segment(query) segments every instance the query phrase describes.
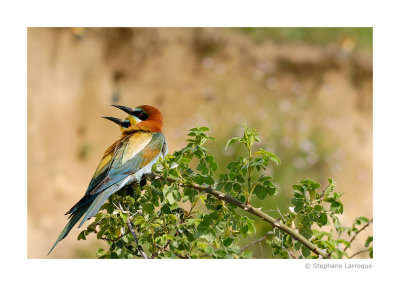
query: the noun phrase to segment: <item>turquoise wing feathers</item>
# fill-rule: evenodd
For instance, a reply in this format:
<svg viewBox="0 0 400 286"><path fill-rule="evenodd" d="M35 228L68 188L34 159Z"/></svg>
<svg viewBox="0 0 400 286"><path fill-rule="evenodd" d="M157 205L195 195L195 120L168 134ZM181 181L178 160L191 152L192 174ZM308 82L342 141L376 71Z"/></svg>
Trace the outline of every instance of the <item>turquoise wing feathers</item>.
<svg viewBox="0 0 400 286"><path fill-rule="evenodd" d="M78 210L73 214L71 215L70 219L67 224L64 228L52 247L48 253L48 255L49 255L58 243L67 236L70 231L73 227L79 220L86 211L88 209L87 205L82 208Z"/></svg>
<svg viewBox="0 0 400 286"><path fill-rule="evenodd" d="M120 145L115 152L114 157L108 172L102 182L98 184L95 188L91 190L90 194L93 195L101 192L112 185L121 180L145 167L158 156L162 155L162 151L165 139L162 133L135 133L131 137L127 137ZM140 140L145 143L145 147L141 148L135 147L141 145L139 144L130 143ZM135 134L138 134L135 138ZM136 137L141 137L140 139Z"/></svg>
<svg viewBox="0 0 400 286"><path fill-rule="evenodd" d="M66 237L72 228L79 220L83 216L79 227L87 220L97 213L108 197L130 183L139 181L143 174L150 172L153 164L157 161L159 156L164 157L167 152L167 147L164 135L161 133L139 132L135 132L124 137L115 143L113 153L111 147L107 150L96 171L83 198L75 204L67 214L70 214L70 220L62 231L49 253L52 251L59 241Z"/></svg>
<svg viewBox="0 0 400 286"><path fill-rule="evenodd" d="M129 151L126 150L127 147L121 148L122 151L117 153L108 174L101 184L93 190L92 195L99 194L89 208L81 222L79 227L87 220L89 219L98 212L100 208L110 195L117 191L132 181L139 181L145 171L151 171L151 167L157 160L160 155L162 155L162 151L165 140L161 133L154 133L151 139L147 145L133 157L127 160L124 156L129 156Z"/></svg>

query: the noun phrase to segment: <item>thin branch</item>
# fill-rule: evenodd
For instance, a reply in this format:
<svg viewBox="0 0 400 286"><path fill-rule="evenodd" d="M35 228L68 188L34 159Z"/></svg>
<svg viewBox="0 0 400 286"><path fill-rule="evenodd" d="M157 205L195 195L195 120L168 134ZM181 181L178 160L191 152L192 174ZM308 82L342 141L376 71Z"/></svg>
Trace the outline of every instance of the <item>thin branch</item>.
<svg viewBox="0 0 400 286"><path fill-rule="evenodd" d="M273 232L269 231L271 232L267 232L265 235L258 239L246 245L240 249L240 253L244 252L245 250L254 245L258 243L259 242L261 242L267 238L268 236L273 235Z"/></svg>
<svg viewBox="0 0 400 286"><path fill-rule="evenodd" d="M197 199L193 202L191 207L187 215L187 217L189 217L193 210L199 199L200 198L195 198ZM184 222L185 218L185 216L183 220Z"/></svg>
<svg viewBox="0 0 400 286"><path fill-rule="evenodd" d="M148 259L148 258L142 247L139 244L137 236L134 230L130 221L130 219L128 216L127 223L128 227L138 247L138 249L144 259ZM123 208L120 203L120 207L123 211Z"/></svg>
<svg viewBox="0 0 400 286"><path fill-rule="evenodd" d="M129 228L130 232L131 232L138 247L138 249L144 259L148 259L147 255L146 254L141 246L142 245L139 245L137 236L132 226L129 217L127 220L127 224Z"/></svg>
<svg viewBox="0 0 400 286"><path fill-rule="evenodd" d="M171 239L169 239L166 243L158 252L153 254L151 258L153 259L157 257L163 252L167 249L171 242Z"/></svg>
<svg viewBox="0 0 400 286"><path fill-rule="evenodd" d="M366 228L372 223L373 223L373 218L371 218L371 220L360 229L356 232L350 240L349 243L351 244L355 239L360 232ZM348 247L347 245L344 249L345 252L348 248Z"/></svg>
<svg viewBox="0 0 400 286"><path fill-rule="evenodd" d="M219 191L215 190L210 187L202 186L196 184L192 184L180 181L180 180L169 177L165 178L168 182L175 183L182 187L189 187L201 192L205 192L217 198L218 199L234 205L248 212L257 216L271 225L278 228L292 236L295 239L304 245L314 253L321 257L326 259L330 256L315 245L309 241L295 230L288 226L287 226L276 219L266 214L259 209L255 208L250 204L246 204L236 199L229 195ZM152 173L154 178L163 179L163 177L157 174Z"/></svg>
<svg viewBox="0 0 400 286"><path fill-rule="evenodd" d="M189 256L184 256L180 254L177 254L175 253L176 256L182 259L191 259L191 257Z"/></svg>
<svg viewBox="0 0 400 286"><path fill-rule="evenodd" d="M100 237L99 239L110 242L114 243L116 242L123 237L129 233L125 233L114 239L110 239L105 236ZM96 234L99 232L96 230L94 230L93 233Z"/></svg>
<svg viewBox="0 0 400 286"><path fill-rule="evenodd" d="M254 183L251 189L249 196L250 199L251 197L253 192L256 186L260 184L261 183L258 182Z"/></svg>
<svg viewBox="0 0 400 286"><path fill-rule="evenodd" d="M312 207L318 203L322 202L325 196L325 194L327 190L330 186L330 185L329 183L321 193L319 197L320 198L315 200L311 203L311 207Z"/></svg>
<svg viewBox="0 0 400 286"><path fill-rule="evenodd" d="M283 223L285 220L278 207L277 206L277 210L279 214L282 219Z"/></svg>
<svg viewBox="0 0 400 286"><path fill-rule="evenodd" d="M153 259L154 258L158 257L161 253L167 249L170 244L172 240L170 238L166 243L158 252L153 254L151 258ZM174 237L177 237L179 232L179 230L177 230L174 235Z"/></svg>
<svg viewBox="0 0 400 286"><path fill-rule="evenodd" d="M330 186L332 184L328 184L325 188L321 193L319 201L320 200L322 200L324 198L325 194L325 193Z"/></svg>
<svg viewBox="0 0 400 286"><path fill-rule="evenodd" d="M349 259L351 259L357 255L361 254L362 253L370 251L368 250L370 249L365 249L360 251L359 251L350 256Z"/></svg>

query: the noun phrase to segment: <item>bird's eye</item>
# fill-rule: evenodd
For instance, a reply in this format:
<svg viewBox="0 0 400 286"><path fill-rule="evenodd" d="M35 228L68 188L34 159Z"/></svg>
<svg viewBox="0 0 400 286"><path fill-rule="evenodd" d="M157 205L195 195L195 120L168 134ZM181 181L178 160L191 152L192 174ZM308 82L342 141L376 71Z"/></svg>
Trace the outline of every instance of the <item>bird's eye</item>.
<svg viewBox="0 0 400 286"><path fill-rule="evenodd" d="M148 116L147 114L140 110L136 110L133 115L140 119L141 120L145 120L149 117Z"/></svg>

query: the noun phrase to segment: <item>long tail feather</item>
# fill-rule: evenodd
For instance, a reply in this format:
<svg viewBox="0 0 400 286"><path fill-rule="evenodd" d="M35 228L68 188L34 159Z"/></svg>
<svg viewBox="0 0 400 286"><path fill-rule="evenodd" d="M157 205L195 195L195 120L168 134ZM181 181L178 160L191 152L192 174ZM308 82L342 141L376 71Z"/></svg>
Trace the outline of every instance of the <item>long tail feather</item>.
<svg viewBox="0 0 400 286"><path fill-rule="evenodd" d="M69 221L60 234L53 246L50 250L48 254L49 255L58 243L67 236L70 231L73 227L79 220L82 217L89 207L90 206L86 206L81 209L78 210L74 213L72 215Z"/></svg>
<svg viewBox="0 0 400 286"><path fill-rule="evenodd" d="M64 228L51 249L48 254L52 253L51 252L58 243L67 236L70 231L79 220L83 216L84 216L80 223L78 227L81 227L84 222L89 219L96 214L104 203L109 197L111 195L122 188L127 182L127 180L123 180L109 187L101 193L90 196L89 197L85 195L67 214L71 214L70 220Z"/></svg>
<svg viewBox="0 0 400 286"><path fill-rule="evenodd" d="M87 211L85 215L80 223L78 227L81 227L84 222L89 219L98 212L101 207L104 203L109 197L109 196L120 189L119 184L115 184L99 194L90 206Z"/></svg>
<svg viewBox="0 0 400 286"><path fill-rule="evenodd" d="M72 217L72 213L73 214L79 209L92 202L96 197L96 196L87 195L87 193L83 198L76 203L76 204L64 215L71 214Z"/></svg>

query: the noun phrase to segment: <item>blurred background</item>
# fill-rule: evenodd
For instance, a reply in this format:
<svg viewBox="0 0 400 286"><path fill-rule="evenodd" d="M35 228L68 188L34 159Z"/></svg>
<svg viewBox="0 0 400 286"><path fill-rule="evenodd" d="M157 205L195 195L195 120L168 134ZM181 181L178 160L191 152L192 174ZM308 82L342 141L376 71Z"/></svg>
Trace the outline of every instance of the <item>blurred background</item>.
<svg viewBox="0 0 400 286"><path fill-rule="evenodd" d="M372 217L372 28L28 28L28 258L94 258L97 248L103 244L94 238L79 242L75 239L82 229L73 229L68 238L62 241L49 257L47 253L67 221L64 214L84 193L104 150L116 140L120 133L119 128L100 116L126 117L123 113L109 105L118 104L134 107L143 104L155 105L162 111L165 119L164 129L170 152L185 147L186 130L198 124L208 126L216 140L207 146L216 156L221 167L244 151L239 147L224 150L227 138L241 135L243 122L261 134L261 146L275 153L283 163L269 170L279 188L279 196L266 199L266 203L254 202L272 215L277 207L286 212L292 195L292 186L298 179L311 178L326 186L328 176L337 181L337 191L343 192L344 213L341 217L344 225L350 226L356 216ZM257 244L252 249L256 258L270 258L271 254L269 248ZM367 235L372 235L371 226L357 238L351 253L361 249ZM256 219L258 232L255 239L271 229Z"/></svg>

